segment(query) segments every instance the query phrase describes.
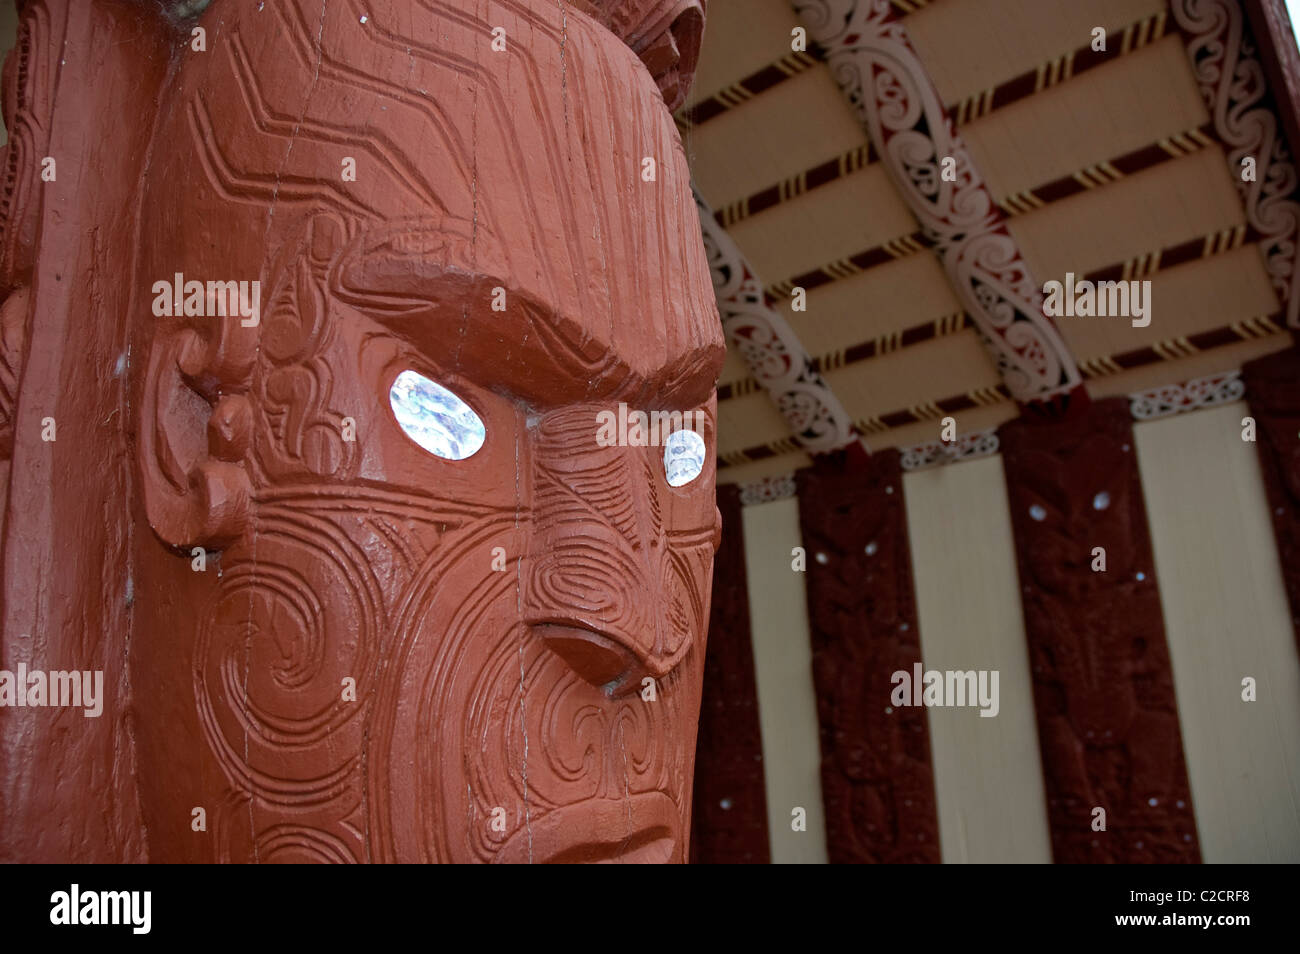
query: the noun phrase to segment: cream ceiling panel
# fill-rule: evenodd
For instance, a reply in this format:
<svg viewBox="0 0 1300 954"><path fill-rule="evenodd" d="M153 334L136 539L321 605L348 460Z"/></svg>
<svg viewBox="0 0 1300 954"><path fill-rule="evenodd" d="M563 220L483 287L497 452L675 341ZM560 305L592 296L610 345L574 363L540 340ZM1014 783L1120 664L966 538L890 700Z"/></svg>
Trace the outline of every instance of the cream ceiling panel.
<svg viewBox="0 0 1300 954"><path fill-rule="evenodd" d="M833 261L851 256L917 231L918 223L896 192L884 167L877 162L856 173L827 184L731 225L727 230L745 254L762 281L771 284L801 275Z"/></svg>
<svg viewBox="0 0 1300 954"><path fill-rule="evenodd" d="M760 391L740 397L718 403L718 457L740 450L791 437L789 427L784 418L778 411L766 391Z"/></svg>
<svg viewBox="0 0 1300 954"><path fill-rule="evenodd" d="M1266 275L1258 250L1252 245L1232 252L1158 273L1150 280L1151 309L1149 326L1133 328L1131 319L1123 317L1062 317L1055 320L1076 359L1080 361L1127 352L1170 339L1223 327L1241 320L1271 313L1278 308L1276 297Z"/></svg>
<svg viewBox="0 0 1300 954"><path fill-rule="evenodd" d="M816 65L747 102L687 131L683 138L695 182L710 205L716 209L811 168L866 142L866 137L826 66Z"/></svg>
<svg viewBox="0 0 1300 954"><path fill-rule="evenodd" d="M1066 271L1082 274L1242 224L1246 217L1228 171L1222 150L1217 145L1059 201L1011 220L1009 226L1036 278L1042 281L1062 279Z"/></svg>
<svg viewBox="0 0 1300 954"><path fill-rule="evenodd" d="M963 127L962 132L977 166L998 201L1013 193L1039 186L1098 163L1105 162L1208 122L1209 117L1195 82L1180 38L1175 35L1023 100L1015 102Z"/></svg>
<svg viewBox="0 0 1300 954"><path fill-rule="evenodd" d="M1289 347L1292 341L1286 333L1242 341L1173 361L1166 361L1095 379L1087 382L1087 389L1094 399L1124 395L1217 374L1226 371L1239 370L1244 363Z"/></svg>
<svg viewBox="0 0 1300 954"><path fill-rule="evenodd" d="M997 387L1001 379L983 345L972 329L959 334L936 339L877 358L841 368L825 374L826 381L854 420L890 413L980 389Z"/></svg>
<svg viewBox="0 0 1300 954"><path fill-rule="evenodd" d="M908 16L904 22L911 38L945 103L952 103L1016 77L1062 55L1091 44L1094 26L1108 30L1108 50L1116 49L1123 27L1166 9L1164 0L950 0L931 4Z"/></svg>
<svg viewBox="0 0 1300 954"><path fill-rule="evenodd" d="M800 23L789 0L709 0L703 42L698 67L687 105L708 98L720 90L768 66L791 53L791 30Z"/></svg>
<svg viewBox="0 0 1300 954"><path fill-rule="evenodd" d="M934 253L924 251L869 269L857 275L818 287L808 293L806 312L793 312L787 300L778 306L811 355L821 356L869 341L879 336L911 328L960 311L961 307L950 287L944 270Z"/></svg>

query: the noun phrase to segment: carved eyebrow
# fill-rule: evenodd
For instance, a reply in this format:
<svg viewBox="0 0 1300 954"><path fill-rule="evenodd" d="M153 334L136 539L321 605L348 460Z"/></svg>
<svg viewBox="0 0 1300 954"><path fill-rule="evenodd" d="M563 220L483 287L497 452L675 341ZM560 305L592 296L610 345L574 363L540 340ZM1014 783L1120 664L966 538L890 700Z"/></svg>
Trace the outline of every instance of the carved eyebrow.
<svg viewBox="0 0 1300 954"><path fill-rule="evenodd" d="M446 222L404 222L369 230L350 244L331 269L331 287L335 295L377 320L433 364L461 374L466 366L479 369L506 392L540 407L596 400L647 401L666 410L694 408L708 401L722 356L688 351L647 373L636 370L606 342L593 335L588 324L559 312L541 293L499 277L510 273L492 241ZM506 292L506 311L491 309L498 289Z"/></svg>

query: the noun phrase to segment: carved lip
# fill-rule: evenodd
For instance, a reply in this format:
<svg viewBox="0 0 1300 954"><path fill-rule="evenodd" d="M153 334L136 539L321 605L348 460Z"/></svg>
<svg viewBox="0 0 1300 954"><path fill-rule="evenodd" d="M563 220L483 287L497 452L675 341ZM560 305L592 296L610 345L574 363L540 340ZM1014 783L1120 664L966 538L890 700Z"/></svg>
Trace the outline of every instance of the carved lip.
<svg viewBox="0 0 1300 954"><path fill-rule="evenodd" d="M597 798L555 808L514 833L497 852L494 863L633 863L668 863L682 860L679 833L680 817L675 803L664 792L647 792L619 799Z"/></svg>

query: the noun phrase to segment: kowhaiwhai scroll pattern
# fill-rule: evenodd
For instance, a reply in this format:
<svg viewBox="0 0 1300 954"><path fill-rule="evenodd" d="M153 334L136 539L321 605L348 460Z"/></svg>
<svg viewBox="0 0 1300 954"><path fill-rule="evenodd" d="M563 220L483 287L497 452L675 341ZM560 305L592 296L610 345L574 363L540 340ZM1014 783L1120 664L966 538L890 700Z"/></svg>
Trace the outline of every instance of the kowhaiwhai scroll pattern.
<svg viewBox="0 0 1300 954"><path fill-rule="evenodd" d="M1267 79L1239 0L1172 0L1173 19L1183 33L1189 58L1217 135L1226 147L1229 173L1243 201L1249 225L1262 236L1259 243L1269 278L1282 304L1288 327L1300 327L1300 260L1297 256L1297 241L1300 236L1300 203L1297 188L1300 183L1293 155L1270 100ZM1247 159L1254 159L1255 171L1253 179L1243 177L1243 161Z"/></svg>
<svg viewBox="0 0 1300 954"><path fill-rule="evenodd" d="M1011 394L1021 402L1052 400L1079 388L1083 380L1064 341L1043 310L1043 296L972 159L893 8L886 0L796 0L795 6L814 40L826 51L829 67L870 135L896 185L944 265L955 290L993 356ZM953 159L951 181L943 176L945 160Z"/></svg>
<svg viewBox="0 0 1300 954"><path fill-rule="evenodd" d="M851 418L814 367L809 356L784 318L766 303L760 281L753 274L737 245L717 222L704 199L695 192L706 251L721 320L729 345L737 349L758 382L768 391L802 447L813 453L836 450L855 439Z"/></svg>

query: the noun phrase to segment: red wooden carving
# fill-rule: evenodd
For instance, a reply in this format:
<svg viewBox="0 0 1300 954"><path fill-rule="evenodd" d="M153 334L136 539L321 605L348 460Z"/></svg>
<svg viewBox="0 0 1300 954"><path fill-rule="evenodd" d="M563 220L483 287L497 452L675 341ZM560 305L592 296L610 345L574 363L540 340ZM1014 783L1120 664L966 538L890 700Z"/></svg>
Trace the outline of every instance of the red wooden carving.
<svg viewBox="0 0 1300 954"><path fill-rule="evenodd" d="M892 673L921 662L918 628L898 451L889 450L868 458L855 443L847 451L817 459L816 465L798 473L800 519L807 556L807 596L822 753L822 781L828 852L830 862L939 862L940 856L927 716L923 707L891 708Z"/></svg>
<svg viewBox="0 0 1300 954"><path fill-rule="evenodd" d="M13 137L0 158L0 497L0 671L99 673L101 713L0 699L0 862L637 862L684 861L716 524L714 383L726 353L683 149L665 102L681 97L698 47L702 8L690 0L608 0L591 13L549 0L376 0L372 2L25 0L20 37L0 83ZM610 445L599 421L625 404L639 413L688 412L706 451L693 479L670 480L663 446ZM446 388L464 405L438 425L459 432L471 415L484 429L480 448L460 456L436 452L407 427L397 384L410 371ZM57 194L40 178L44 156L57 160ZM656 183L639 179L642 156L656 159ZM194 26L205 29L206 51L188 45Z"/></svg>
<svg viewBox="0 0 1300 954"><path fill-rule="evenodd" d="M1300 647L1300 353L1295 346L1286 350L1251 362L1242 367L1250 409L1257 422L1257 445L1263 478L1298 645Z"/></svg>
<svg viewBox="0 0 1300 954"><path fill-rule="evenodd" d="M749 612L739 490L734 484L718 487L718 506L722 516L722 542L714 561L712 606L704 671L704 686L697 745L690 859L692 863L766 863L770 861L764 771Z"/></svg>
<svg viewBox="0 0 1300 954"><path fill-rule="evenodd" d="M1014 531L1054 857L1057 862L1198 862L1200 857L1180 735L1178 713L1127 402L1113 398L1051 423L1025 416L1002 427L1000 435ZM1104 808L1106 831L1093 831L1095 808ZM1105 571L1094 570L1096 546L1105 549Z"/></svg>

